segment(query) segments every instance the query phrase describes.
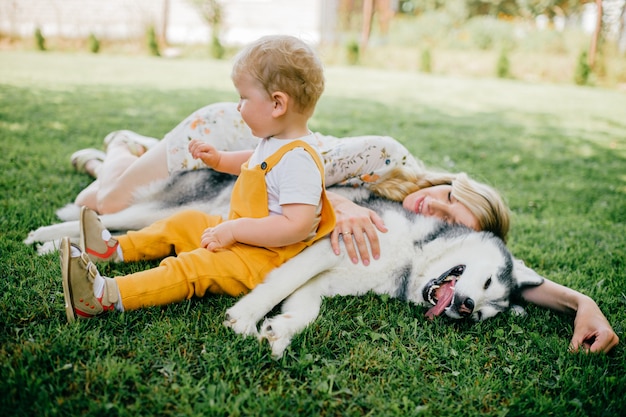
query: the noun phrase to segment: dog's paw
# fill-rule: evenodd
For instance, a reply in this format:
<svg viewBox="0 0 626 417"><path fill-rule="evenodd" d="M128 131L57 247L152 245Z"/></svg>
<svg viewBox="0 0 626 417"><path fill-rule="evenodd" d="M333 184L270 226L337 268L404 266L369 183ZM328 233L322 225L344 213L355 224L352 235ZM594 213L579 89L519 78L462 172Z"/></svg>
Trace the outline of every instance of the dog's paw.
<svg viewBox="0 0 626 417"><path fill-rule="evenodd" d="M258 337L258 331L256 327L256 321L249 318L245 318L237 313L234 307L226 311L225 318L223 324L227 327L231 328L235 333L245 336L251 336Z"/></svg>
<svg viewBox="0 0 626 417"><path fill-rule="evenodd" d="M514 304L510 306L510 311L512 315L517 316L524 316L527 314L525 309L523 306L515 304Z"/></svg>
<svg viewBox="0 0 626 417"><path fill-rule="evenodd" d="M287 325L287 321L280 316L270 319L266 319L262 325L259 337L262 340L267 340L271 346L272 356L275 359L280 359L291 342L292 337L292 333Z"/></svg>
<svg viewBox="0 0 626 417"><path fill-rule="evenodd" d="M48 255L46 254L55 253L60 247L60 241L51 241L45 242L39 245L37 245L37 252L39 256Z"/></svg>
<svg viewBox="0 0 626 417"><path fill-rule="evenodd" d="M34 230L30 231L27 237L23 241L24 244L28 245L32 245L38 242L37 237L36 239L37 234L37 230Z"/></svg>

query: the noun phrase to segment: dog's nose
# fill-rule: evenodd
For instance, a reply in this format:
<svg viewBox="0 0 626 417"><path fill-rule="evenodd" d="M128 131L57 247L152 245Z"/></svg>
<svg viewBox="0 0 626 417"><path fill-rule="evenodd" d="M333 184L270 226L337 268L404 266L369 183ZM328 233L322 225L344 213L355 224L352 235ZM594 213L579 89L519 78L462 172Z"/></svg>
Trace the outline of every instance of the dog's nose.
<svg viewBox="0 0 626 417"><path fill-rule="evenodd" d="M459 309L459 313L464 317L468 316L472 313L475 306L474 300L468 297L464 300L463 301L460 308Z"/></svg>

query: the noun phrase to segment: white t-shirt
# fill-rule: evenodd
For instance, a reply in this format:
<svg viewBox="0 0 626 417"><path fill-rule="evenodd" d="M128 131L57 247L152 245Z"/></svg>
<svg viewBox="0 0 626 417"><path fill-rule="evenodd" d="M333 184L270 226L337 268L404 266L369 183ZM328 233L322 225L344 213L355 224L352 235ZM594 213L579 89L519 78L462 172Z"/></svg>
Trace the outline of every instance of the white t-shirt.
<svg viewBox="0 0 626 417"><path fill-rule="evenodd" d="M321 205L322 179L321 174L312 156L302 148L295 148L284 155L281 159L265 176L268 195L268 206L270 215L282 214L281 204L307 204L317 206ZM263 162L265 158L273 154L281 147L295 140L301 140L312 146L320 158L315 137L312 133L304 137L296 139L281 139L271 138L263 139L256 148L249 161L248 166L253 167Z"/></svg>

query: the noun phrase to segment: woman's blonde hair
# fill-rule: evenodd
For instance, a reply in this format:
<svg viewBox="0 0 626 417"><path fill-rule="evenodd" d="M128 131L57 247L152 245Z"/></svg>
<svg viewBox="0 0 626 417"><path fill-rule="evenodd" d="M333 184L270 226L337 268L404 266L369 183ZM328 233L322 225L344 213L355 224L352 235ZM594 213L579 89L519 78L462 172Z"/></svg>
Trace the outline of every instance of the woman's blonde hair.
<svg viewBox="0 0 626 417"><path fill-rule="evenodd" d="M483 183L471 179L464 173L458 173L452 183L452 192L456 199L471 211L474 216L478 219L480 230L492 232L506 242L506 240L510 225L510 214L507 206L498 192L493 188Z"/></svg>
<svg viewBox="0 0 626 417"><path fill-rule="evenodd" d="M451 185L453 195L462 204L477 218L479 229L491 232L506 242L507 235L510 227L510 213L501 195L493 188L488 185L471 179L464 173L453 174L444 172L426 171L423 165L419 164L420 172L412 168L400 167L393 170L378 182L371 185L372 191L386 198L397 201L402 201L408 195L421 189L439 185Z"/></svg>
<svg viewBox="0 0 626 417"><path fill-rule="evenodd" d="M294 100L296 111L309 116L313 114L316 105L324 89L324 79L322 62L312 48L303 41L293 36L282 35L264 36L246 47L237 54L232 70L231 77L234 79L244 74L250 75L261 84L267 93L271 94L278 91L284 92Z"/></svg>

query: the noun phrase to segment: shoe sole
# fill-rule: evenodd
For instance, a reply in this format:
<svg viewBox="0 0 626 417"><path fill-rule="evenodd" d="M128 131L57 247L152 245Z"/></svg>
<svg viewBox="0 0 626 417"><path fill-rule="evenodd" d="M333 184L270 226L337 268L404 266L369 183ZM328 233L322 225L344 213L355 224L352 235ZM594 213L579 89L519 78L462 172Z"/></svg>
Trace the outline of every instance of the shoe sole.
<svg viewBox="0 0 626 417"><path fill-rule="evenodd" d="M84 252L87 250L86 245L86 238L84 230L85 220L85 215L87 211L87 207L86 206L82 206L80 211L79 224L79 245L80 249Z"/></svg>
<svg viewBox="0 0 626 417"><path fill-rule="evenodd" d="M62 280L64 295L66 316L69 323L73 323L76 319L74 308L72 301L72 294L69 277L70 273L71 247L70 241L68 237L62 239L61 248L61 258Z"/></svg>

